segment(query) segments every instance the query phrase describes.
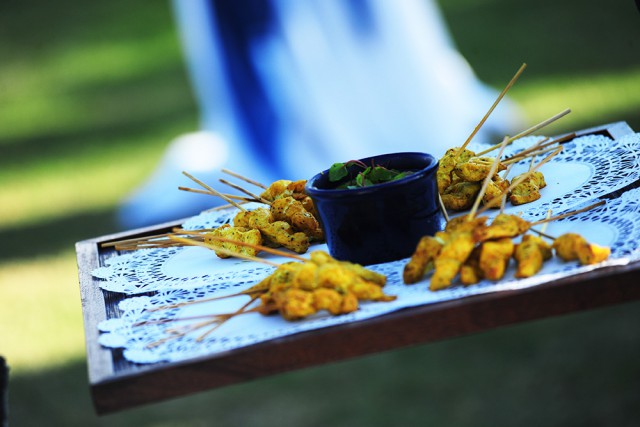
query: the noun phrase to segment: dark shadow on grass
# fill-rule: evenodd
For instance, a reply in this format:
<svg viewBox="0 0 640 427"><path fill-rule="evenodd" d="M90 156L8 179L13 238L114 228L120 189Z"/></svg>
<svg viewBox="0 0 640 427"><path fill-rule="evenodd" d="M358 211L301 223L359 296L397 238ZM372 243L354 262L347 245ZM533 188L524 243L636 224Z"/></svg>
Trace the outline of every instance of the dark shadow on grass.
<svg viewBox="0 0 640 427"><path fill-rule="evenodd" d="M609 2L605 4L599 0L568 0L560 2L553 0L542 0L535 2L515 2L508 0L494 0L487 2L457 1L439 1L452 34L458 47L472 67L483 80L502 88L522 62L527 62L530 67L522 79L526 79L529 75L538 79L554 76L581 76L625 69L637 69L638 63L636 52L640 50L640 29L638 13L632 1Z"/></svg>
<svg viewBox="0 0 640 427"><path fill-rule="evenodd" d="M640 351L640 302L509 327L471 336L394 351L258 380L100 417L95 415L90 401L85 363L77 361L65 366L27 375L14 375L10 382L10 409L12 425L152 426L156 425L273 426L289 425L320 426L415 426L436 425L459 426L498 425L537 426L542 425L583 426L615 425L619 427L635 426L640 415L639 398L640 365L636 362Z"/></svg>

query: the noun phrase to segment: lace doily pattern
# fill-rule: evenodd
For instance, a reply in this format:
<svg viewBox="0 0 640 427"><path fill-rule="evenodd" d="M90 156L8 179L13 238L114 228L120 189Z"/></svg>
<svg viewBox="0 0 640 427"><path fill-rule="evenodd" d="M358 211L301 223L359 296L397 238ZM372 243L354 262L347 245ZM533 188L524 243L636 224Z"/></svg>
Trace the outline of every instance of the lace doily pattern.
<svg viewBox="0 0 640 427"><path fill-rule="evenodd" d="M572 209L579 205L622 189L640 179L640 134L630 134L619 139L615 140L599 135L591 135L578 138L563 144L563 151L541 167L548 186L541 190L542 199L525 205L513 206L507 204L505 212L510 213L522 212L524 217L531 220L542 219L550 208L555 213ZM504 149L504 157L509 157L522 151L540 141L541 137L526 137L515 141ZM511 178L529 169L531 160L525 159L514 165L509 177ZM472 147L472 149L481 151L483 147ZM546 154L536 160L541 161Z"/></svg>
<svg viewBox="0 0 640 427"><path fill-rule="evenodd" d="M640 189L634 189L592 210L548 224L547 234L556 235L566 232L578 232L592 242L612 247L610 260L595 266L581 266L576 262L565 263L555 258L546 263L542 271L536 276L522 280L514 279L514 265L510 266L505 278L498 282L483 281L477 285L466 287L457 285L435 293L428 290L429 278L409 287L402 282L402 272L406 259L369 267L388 276L385 292L398 297L395 301L386 303L363 303L358 311L343 316L316 315L301 321L288 322L277 316L263 316L257 313L239 315L220 325L215 324L213 315L234 313L250 300L246 295L220 299L215 298L236 293L253 285L261 279L258 275L248 276L246 282L235 286L223 286L219 283L210 283L188 288L173 287L157 292L154 296L129 297L120 304L121 317L107 320L100 324L101 334L100 341L105 347L124 348L124 357L134 363L174 362L217 353L296 333L370 318L408 307L445 301L485 293L524 288L606 266L621 265L640 259L637 243L640 239Z"/></svg>

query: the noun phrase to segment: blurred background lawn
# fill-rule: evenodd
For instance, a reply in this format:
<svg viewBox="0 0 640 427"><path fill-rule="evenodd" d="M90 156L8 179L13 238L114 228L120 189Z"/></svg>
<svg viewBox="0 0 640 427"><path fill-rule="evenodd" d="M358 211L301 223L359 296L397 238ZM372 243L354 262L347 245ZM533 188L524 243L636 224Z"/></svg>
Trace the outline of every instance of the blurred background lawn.
<svg viewBox="0 0 640 427"><path fill-rule="evenodd" d="M82 2L77 0L0 2L0 242L0 352L11 366L10 425L225 426L251 425L364 426L391 425L635 425L640 417L640 314L636 303L500 329L492 332L377 355L269 378L102 417L95 416L89 395L74 242L118 230L113 216L120 200L150 174L170 139L197 126L196 110L188 85L168 2L149 1ZM569 106L575 112L546 130L551 134L622 120L640 131L640 17L633 1L540 0L536 2L441 0L443 11L459 48L482 79L499 90L523 61L530 66L511 93L531 125Z"/></svg>

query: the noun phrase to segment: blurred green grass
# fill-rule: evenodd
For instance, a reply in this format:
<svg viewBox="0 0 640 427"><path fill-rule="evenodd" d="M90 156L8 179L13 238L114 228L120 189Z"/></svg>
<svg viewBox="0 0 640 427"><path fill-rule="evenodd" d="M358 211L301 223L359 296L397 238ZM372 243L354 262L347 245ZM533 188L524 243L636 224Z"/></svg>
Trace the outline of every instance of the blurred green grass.
<svg viewBox="0 0 640 427"><path fill-rule="evenodd" d="M74 242L117 230L113 215L119 201L151 172L170 138L196 128L197 114L188 85L168 3L151 1L61 2L0 2L0 241L0 302L0 352L11 364L10 407L12 425L233 425L425 425L431 423L451 425L634 425L638 418L640 336L638 303L511 327L469 337L397 351L270 378L99 418L92 411L87 381ZM569 106L575 111L546 131L556 133L622 120L640 130L640 17L633 2L564 1L560 3L548 0L534 2L450 0L440 2L458 47L482 79L499 90L523 61L530 65L510 94L524 112L528 122L535 123Z"/></svg>

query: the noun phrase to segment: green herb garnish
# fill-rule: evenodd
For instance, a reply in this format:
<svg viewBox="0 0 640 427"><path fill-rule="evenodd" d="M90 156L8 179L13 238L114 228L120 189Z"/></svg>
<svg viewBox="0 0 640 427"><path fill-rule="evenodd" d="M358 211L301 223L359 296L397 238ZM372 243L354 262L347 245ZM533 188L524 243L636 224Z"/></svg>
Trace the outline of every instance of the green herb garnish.
<svg viewBox="0 0 640 427"><path fill-rule="evenodd" d="M414 173L410 171L399 171L394 169L390 169L380 165L374 165L368 166L360 161L352 160L344 163L334 163L329 170L329 178L330 182L338 182L349 176L349 179L338 186L337 189L351 189L360 188L382 183L394 181ZM355 169L350 172L349 168L355 165Z"/></svg>

